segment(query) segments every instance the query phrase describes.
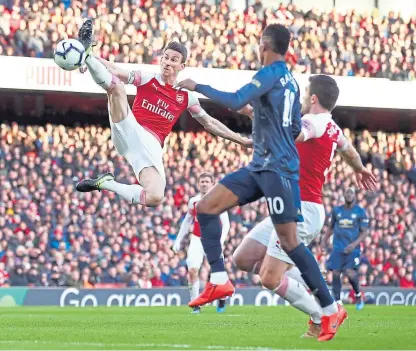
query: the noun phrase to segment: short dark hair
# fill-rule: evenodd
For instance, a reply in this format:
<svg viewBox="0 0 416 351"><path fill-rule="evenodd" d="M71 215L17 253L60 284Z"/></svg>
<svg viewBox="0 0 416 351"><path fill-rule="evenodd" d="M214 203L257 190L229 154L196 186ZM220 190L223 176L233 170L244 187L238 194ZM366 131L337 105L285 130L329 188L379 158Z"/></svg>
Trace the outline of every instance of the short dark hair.
<svg viewBox="0 0 416 351"><path fill-rule="evenodd" d="M289 29L282 25L278 24L269 24L264 30L262 36L263 38L267 38L271 46L272 51L279 54L284 55L287 53L291 39L291 35Z"/></svg>
<svg viewBox="0 0 416 351"><path fill-rule="evenodd" d="M316 75L309 78L310 85L309 90L311 96L316 95L318 99L321 106L330 111L334 109L339 96L339 89L336 82L332 77L325 75Z"/></svg>
<svg viewBox="0 0 416 351"><path fill-rule="evenodd" d="M204 178L209 178L214 184L214 177L212 173L208 172L205 172L201 173L198 177L198 184L200 180Z"/></svg>
<svg viewBox="0 0 416 351"><path fill-rule="evenodd" d="M187 59L187 54L188 52L185 46L182 44L178 42L174 41L172 41L165 47L164 52L167 50L172 50L177 52L181 54L182 56L182 63L185 63Z"/></svg>

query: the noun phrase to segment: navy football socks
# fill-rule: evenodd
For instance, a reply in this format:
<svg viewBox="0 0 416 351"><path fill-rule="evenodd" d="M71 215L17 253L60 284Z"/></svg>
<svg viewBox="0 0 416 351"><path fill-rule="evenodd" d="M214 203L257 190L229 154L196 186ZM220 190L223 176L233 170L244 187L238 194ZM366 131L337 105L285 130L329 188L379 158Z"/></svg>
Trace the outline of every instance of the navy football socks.
<svg viewBox="0 0 416 351"><path fill-rule="evenodd" d="M342 284L341 282L341 278L340 274L333 274L333 290L334 296L337 301L341 300L341 296L340 298L341 292L341 288Z"/></svg>
<svg viewBox="0 0 416 351"><path fill-rule="evenodd" d="M360 294L360 288L359 284L358 275L355 271L354 274L348 274L348 279L356 295Z"/></svg>
<svg viewBox="0 0 416 351"><path fill-rule="evenodd" d="M211 273L221 272L225 272L224 258L222 254L221 237L222 230L221 225L220 218L218 215L206 214L202 214L198 213L197 216L200 226L202 235L201 240L207 259L211 267Z"/></svg>
<svg viewBox="0 0 416 351"><path fill-rule="evenodd" d="M300 271L304 280L311 290L314 295L318 298L323 308L331 305L335 302L331 295L321 273L317 262L312 254L308 248L302 243L290 252L288 254Z"/></svg>

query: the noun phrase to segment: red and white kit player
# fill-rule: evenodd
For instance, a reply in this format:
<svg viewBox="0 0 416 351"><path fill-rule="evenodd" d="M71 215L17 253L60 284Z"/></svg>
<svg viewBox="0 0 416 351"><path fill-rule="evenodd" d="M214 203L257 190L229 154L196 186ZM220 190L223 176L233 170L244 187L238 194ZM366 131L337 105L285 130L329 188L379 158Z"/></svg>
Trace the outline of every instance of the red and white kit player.
<svg viewBox="0 0 416 351"><path fill-rule="evenodd" d="M366 189L373 189L375 185L375 178L363 165L360 157L356 150L348 141L339 127L333 120L330 112L335 106L339 93L336 82L328 76L320 75L311 78L302 105L302 113L308 113L303 116L301 133L296 140L300 159L300 173L301 209L304 221L297 224L298 241L303 242L307 247L319 234L324 225L325 217L325 212L322 202L322 189L336 151L340 152L345 161L354 169L358 183ZM260 274L263 286L275 292L290 303L294 307L311 316L310 326L304 337L318 337L323 341L333 337L329 318L330 312L325 317L325 311L306 290L307 286L303 280L300 272L286 253L280 246L277 234L269 216L252 229L235 252L233 258L238 268L250 272L254 271Z"/></svg>
<svg viewBox="0 0 416 351"><path fill-rule="evenodd" d="M205 172L198 176L198 189L201 193L196 196L191 198L188 204L188 211L182 223L178 234L174 244L173 249L176 253L180 251L182 241L187 234L191 231L190 243L187 252L187 257L186 261L189 274L189 285L191 301L197 297L200 292L199 275L199 271L202 265L205 255L201 240L201 232L198 220L196 214L196 206L198 202L214 185L214 178L211 173ZM220 216L221 225L222 227L221 242L224 244L230 228L228 213L224 211ZM224 312L224 306L220 303L217 310L220 312ZM199 313L201 308L195 307L191 313Z"/></svg>
<svg viewBox="0 0 416 351"><path fill-rule="evenodd" d="M232 131L220 122L207 114L200 105L197 97L191 92L174 88L179 72L184 69L187 56L187 49L181 44L177 42L171 42L164 50L161 60L159 74L149 74L139 71L126 71L107 61L97 58L91 52L93 26L91 20L86 20L79 32L78 38L88 53L85 63L95 82L103 88L107 93L112 140L117 150L131 165L140 185L136 184L129 185L116 182L112 173L107 173L95 179L87 179L80 182L76 187L78 191L87 192L98 190L107 190L115 192L124 199L134 204L140 204L153 207L158 206L163 200L166 182L163 161L163 143L182 113L187 110L210 133L230 140L245 146L251 146L251 140L247 139ZM132 84L138 87L132 110L129 105L124 84Z"/></svg>

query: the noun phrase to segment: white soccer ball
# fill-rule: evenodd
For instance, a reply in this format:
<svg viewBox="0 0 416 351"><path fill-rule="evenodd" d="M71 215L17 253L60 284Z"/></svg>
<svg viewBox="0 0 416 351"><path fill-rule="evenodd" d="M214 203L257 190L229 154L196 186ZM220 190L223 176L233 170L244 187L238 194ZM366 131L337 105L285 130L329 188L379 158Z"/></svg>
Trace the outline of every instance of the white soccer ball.
<svg viewBox="0 0 416 351"><path fill-rule="evenodd" d="M82 44L78 40L74 39L65 39L58 43L54 53L54 60L57 65L61 68L67 71L75 70L79 68L83 65L85 58L85 50Z"/></svg>

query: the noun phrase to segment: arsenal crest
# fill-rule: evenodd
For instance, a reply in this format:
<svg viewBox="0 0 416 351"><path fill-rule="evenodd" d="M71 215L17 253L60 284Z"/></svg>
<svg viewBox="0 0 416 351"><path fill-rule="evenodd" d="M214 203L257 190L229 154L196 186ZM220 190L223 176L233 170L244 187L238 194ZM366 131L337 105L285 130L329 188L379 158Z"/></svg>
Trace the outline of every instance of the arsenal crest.
<svg viewBox="0 0 416 351"><path fill-rule="evenodd" d="M180 104L182 104L184 100L184 95L182 94L177 94L176 97L177 102Z"/></svg>

